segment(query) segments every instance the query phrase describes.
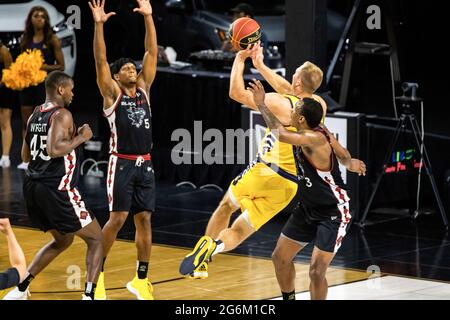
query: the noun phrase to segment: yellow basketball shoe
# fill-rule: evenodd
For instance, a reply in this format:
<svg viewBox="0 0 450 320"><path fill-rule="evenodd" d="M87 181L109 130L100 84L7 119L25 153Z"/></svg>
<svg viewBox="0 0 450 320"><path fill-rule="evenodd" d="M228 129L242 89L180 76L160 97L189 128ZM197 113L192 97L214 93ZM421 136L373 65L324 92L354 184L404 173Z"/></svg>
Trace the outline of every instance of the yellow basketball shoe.
<svg viewBox="0 0 450 320"><path fill-rule="evenodd" d="M95 300L107 300L105 287L104 280L104 272L100 272L97 283L95 291Z"/></svg>
<svg viewBox="0 0 450 320"><path fill-rule="evenodd" d="M139 300L154 300L153 293L153 288L151 283L148 278L143 279L139 279L137 275L138 274L136 274L132 281L128 282L126 286L129 291L135 295L138 299Z"/></svg>
<svg viewBox="0 0 450 320"><path fill-rule="evenodd" d="M185 275L189 275L195 271L202 263L209 260L212 254L216 248L216 243L211 237L207 236L202 236L204 237L200 238L193 250L187 255L185 257L181 263L179 269L180 274Z"/></svg>

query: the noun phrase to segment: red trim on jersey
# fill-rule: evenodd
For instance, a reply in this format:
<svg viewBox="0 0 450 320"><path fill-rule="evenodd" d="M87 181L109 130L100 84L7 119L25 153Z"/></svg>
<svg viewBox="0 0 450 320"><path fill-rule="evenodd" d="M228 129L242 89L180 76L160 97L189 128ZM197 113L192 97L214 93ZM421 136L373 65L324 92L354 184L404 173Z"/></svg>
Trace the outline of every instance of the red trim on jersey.
<svg viewBox="0 0 450 320"><path fill-rule="evenodd" d="M47 109L43 108L45 104L40 105L39 108L40 112L46 112L50 111L55 108L61 108L61 106L51 103L52 105L53 106Z"/></svg>
<svg viewBox="0 0 450 320"><path fill-rule="evenodd" d="M59 185L58 190L62 191L66 191L70 189L70 185L72 181L73 176L76 166L76 160L77 162L76 154L74 150L72 150L69 154L63 157L64 164L65 168L65 172L66 174L62 177Z"/></svg>
<svg viewBox="0 0 450 320"><path fill-rule="evenodd" d="M113 211L113 203L114 197L113 199L114 189L115 176L117 161L117 157L115 156L111 156L109 160L108 170L107 189L108 199L109 211Z"/></svg>
<svg viewBox="0 0 450 320"><path fill-rule="evenodd" d="M111 153L119 158L130 160L136 160L140 157L147 161L152 159L150 154L143 155L139 155L121 154L114 152Z"/></svg>

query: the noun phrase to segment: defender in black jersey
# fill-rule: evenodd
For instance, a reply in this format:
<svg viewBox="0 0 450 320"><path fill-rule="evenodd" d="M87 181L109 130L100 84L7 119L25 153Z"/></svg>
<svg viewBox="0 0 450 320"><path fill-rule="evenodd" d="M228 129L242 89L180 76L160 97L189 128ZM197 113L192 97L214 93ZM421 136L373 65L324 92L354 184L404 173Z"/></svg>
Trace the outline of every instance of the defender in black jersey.
<svg viewBox="0 0 450 320"><path fill-rule="evenodd" d="M72 91L74 86L72 79L61 71L54 71L48 75L45 83L46 91L46 100L44 104L36 107L28 120L25 137L22 148L22 159L29 164L23 188L28 214L33 223L45 232L49 231L54 239L39 251L30 265L25 280L4 298L8 299L21 300L26 299L29 294L28 288L30 281L61 253L71 245L75 235L81 237L87 244L87 254L86 258L87 270L85 293L83 299L94 300L95 285L99 274L103 252L102 247L102 235L100 227L96 219L87 209L80 193L77 188L77 183L79 170L78 147L93 136L89 125L85 124L77 130L70 112L66 109L71 102L73 95Z"/></svg>
<svg viewBox="0 0 450 320"><path fill-rule="evenodd" d="M97 83L103 98L103 112L109 123L111 131L110 142L110 156L107 177L107 190L110 214L109 220L103 228L104 242L104 265L106 257L127 217L131 211L136 228L137 264L136 276L127 285L128 290L142 300L153 300L151 284L147 277L151 246L151 227L150 218L155 209L155 181L153 167L151 159L152 137L152 117L149 98L150 87L155 77L157 60L157 47L156 34L152 14L152 8L148 0L137 0L138 7L133 10L144 16L146 32L145 39L145 45L146 51L143 58L142 71L137 74L135 62L131 59L122 58L113 63L110 68L106 58L106 49L103 32L103 25L114 12L106 14L104 10L105 0L93 0L90 4L95 24L94 39L94 53L97 75ZM106 299L103 271L103 266L96 293L96 299Z"/></svg>
<svg viewBox="0 0 450 320"><path fill-rule="evenodd" d="M356 159L352 159L348 151L323 127L319 127L323 114L322 109L315 100L307 98L298 101L291 115L291 125L296 128L297 132L288 131L264 104L265 93L262 84L258 81L254 80L249 89L253 94L255 102L268 126L281 142L289 143L293 145L297 169L297 174L299 185L299 208L291 216L283 229L273 254L273 261L277 277L284 299L295 299L295 271L293 260L298 252L310 241L315 240L309 272L311 281L310 290L311 299L326 299L328 287L325 275L327 269L339 248L346 233L351 219L349 208L349 198L338 167L337 158L350 171L365 175L366 168L363 162Z"/></svg>

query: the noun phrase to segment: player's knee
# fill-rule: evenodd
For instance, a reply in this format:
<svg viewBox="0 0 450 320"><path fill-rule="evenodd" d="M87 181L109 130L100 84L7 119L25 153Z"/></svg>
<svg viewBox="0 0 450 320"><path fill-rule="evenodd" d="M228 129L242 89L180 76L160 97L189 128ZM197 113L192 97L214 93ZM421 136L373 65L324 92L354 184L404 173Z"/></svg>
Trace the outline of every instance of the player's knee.
<svg viewBox="0 0 450 320"><path fill-rule="evenodd" d="M8 128L9 126L10 128L10 123L6 117L0 117L0 128L3 130Z"/></svg>
<svg viewBox="0 0 450 320"><path fill-rule="evenodd" d="M309 276L311 281L321 281L325 278L326 270L326 269L318 265L311 265L309 271Z"/></svg>
<svg viewBox="0 0 450 320"><path fill-rule="evenodd" d="M236 210L235 205L234 205L229 197L224 197L226 198L222 199L219 205L222 210L219 211L220 214L228 216L229 215L230 215Z"/></svg>
<svg viewBox="0 0 450 320"><path fill-rule="evenodd" d="M103 235L101 231L99 232L93 232L90 236L89 238L93 243L98 244L102 244L103 239Z"/></svg>
<svg viewBox="0 0 450 320"><path fill-rule="evenodd" d="M149 214L145 213L147 214L142 214L136 215L134 219L135 221L136 227L144 228L146 229L150 229L151 225L151 214Z"/></svg>
<svg viewBox="0 0 450 320"><path fill-rule="evenodd" d="M55 238L55 242L54 245L57 250L62 251L63 251L70 247L73 242L73 237L68 237L70 238L61 238L56 240Z"/></svg>
<svg viewBox="0 0 450 320"><path fill-rule="evenodd" d="M102 234L93 234L91 235L85 239L86 243L87 243L88 247L98 247L102 248L103 247L102 243L103 239Z"/></svg>
<svg viewBox="0 0 450 320"><path fill-rule="evenodd" d="M291 262L284 256L283 256L279 250L275 249L273 253L272 254L272 261L275 267L282 267L287 265Z"/></svg>
<svg viewBox="0 0 450 320"><path fill-rule="evenodd" d="M110 215L109 224L111 227L117 230L121 229L126 220L127 216L126 214L119 213L115 213Z"/></svg>

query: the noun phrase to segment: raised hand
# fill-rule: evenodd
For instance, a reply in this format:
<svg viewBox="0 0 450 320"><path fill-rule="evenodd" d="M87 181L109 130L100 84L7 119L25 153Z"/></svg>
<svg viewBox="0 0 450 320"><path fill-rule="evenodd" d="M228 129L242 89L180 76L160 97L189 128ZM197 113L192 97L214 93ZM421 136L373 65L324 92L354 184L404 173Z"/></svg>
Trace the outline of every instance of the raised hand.
<svg viewBox="0 0 450 320"><path fill-rule="evenodd" d="M92 1L88 3L91 9L95 24L96 23L104 23L112 16L116 14L115 12L111 12L106 14L104 10L105 0L92 0Z"/></svg>
<svg viewBox="0 0 450 320"><path fill-rule="evenodd" d="M132 10L135 12L137 12L143 15L144 16L152 15L152 7L149 0L137 0L138 5L139 7Z"/></svg>
<svg viewBox="0 0 450 320"><path fill-rule="evenodd" d="M260 43L260 41L257 42L251 49L251 56L253 65L257 68L262 65L264 64L264 59L263 48Z"/></svg>
<svg viewBox="0 0 450 320"><path fill-rule="evenodd" d="M241 58L239 59L245 60L250 57L254 54L255 48L258 45L256 44L250 44L246 49L242 49L240 50L236 53L236 57Z"/></svg>
<svg viewBox="0 0 450 320"><path fill-rule="evenodd" d="M253 82L249 82L249 86L247 89L252 92L254 101L257 107L258 105L258 107L263 104L264 104L265 95L265 91L263 86L261 82L259 80L253 79Z"/></svg>

